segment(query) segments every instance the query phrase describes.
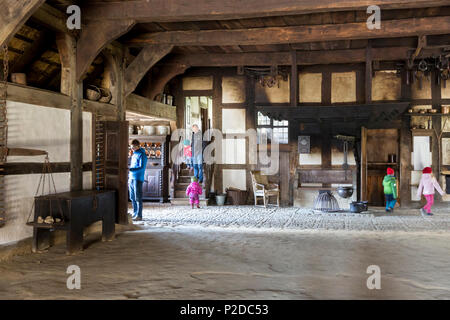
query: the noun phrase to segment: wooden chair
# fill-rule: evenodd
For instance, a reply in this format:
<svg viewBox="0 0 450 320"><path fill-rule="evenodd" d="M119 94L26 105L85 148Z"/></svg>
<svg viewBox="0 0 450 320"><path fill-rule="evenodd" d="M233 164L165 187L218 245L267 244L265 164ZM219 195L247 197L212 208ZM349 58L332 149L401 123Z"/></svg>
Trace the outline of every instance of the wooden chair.
<svg viewBox="0 0 450 320"><path fill-rule="evenodd" d="M262 206L258 204L258 197L262 197L263 203L263 207L267 207L267 205L271 205L269 203L269 197L273 196L277 197L277 202L276 206L279 207L280 205L280 192L278 184L271 184L269 183L266 175L262 175L260 171L251 171L252 184L253 188L255 202L255 206Z"/></svg>

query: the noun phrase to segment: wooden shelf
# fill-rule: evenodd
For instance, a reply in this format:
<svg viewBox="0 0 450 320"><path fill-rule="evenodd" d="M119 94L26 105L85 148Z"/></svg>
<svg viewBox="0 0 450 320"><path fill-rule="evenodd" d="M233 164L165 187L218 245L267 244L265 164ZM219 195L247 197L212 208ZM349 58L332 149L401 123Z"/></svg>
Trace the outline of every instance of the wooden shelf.
<svg viewBox="0 0 450 320"><path fill-rule="evenodd" d="M381 165L385 166L383 165L390 166L396 166L399 164L397 163L391 163L385 162L387 163L381 162L370 162L366 163L370 166L371 165Z"/></svg>
<svg viewBox="0 0 450 320"><path fill-rule="evenodd" d="M417 113L408 113L404 115L409 116L420 116L424 117L431 116L450 116L450 114L449 113L445 114L441 113L423 113L425 114Z"/></svg>

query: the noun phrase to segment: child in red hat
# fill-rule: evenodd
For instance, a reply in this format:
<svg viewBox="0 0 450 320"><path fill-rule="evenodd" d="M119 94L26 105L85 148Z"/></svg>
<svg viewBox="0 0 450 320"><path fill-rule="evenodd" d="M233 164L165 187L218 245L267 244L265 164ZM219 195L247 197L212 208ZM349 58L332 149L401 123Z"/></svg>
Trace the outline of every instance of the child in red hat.
<svg viewBox="0 0 450 320"><path fill-rule="evenodd" d="M384 191L386 202L386 212L393 212L397 199L397 181L394 174L395 174L394 170L392 168L388 168L387 171L387 175L384 177L383 182Z"/></svg>
<svg viewBox="0 0 450 320"><path fill-rule="evenodd" d="M427 202L425 206L421 210L422 215L429 215L429 216L433 215L431 212L431 208L434 203L435 188L443 197L444 193L439 184L432 174L432 168L427 167L423 169L423 173L417 192L418 198L423 194Z"/></svg>

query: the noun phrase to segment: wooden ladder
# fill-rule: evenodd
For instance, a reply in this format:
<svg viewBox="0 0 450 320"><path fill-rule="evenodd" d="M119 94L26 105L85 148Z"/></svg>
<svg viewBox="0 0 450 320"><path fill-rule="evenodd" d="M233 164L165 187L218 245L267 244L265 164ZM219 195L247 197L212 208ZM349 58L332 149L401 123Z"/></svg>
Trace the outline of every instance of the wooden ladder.
<svg viewBox="0 0 450 320"><path fill-rule="evenodd" d="M104 122L100 121L96 115L94 123L94 164L93 162L94 168L94 176L95 190L105 190L105 183L106 179L105 174L106 174L105 169L106 164L105 153L105 131Z"/></svg>

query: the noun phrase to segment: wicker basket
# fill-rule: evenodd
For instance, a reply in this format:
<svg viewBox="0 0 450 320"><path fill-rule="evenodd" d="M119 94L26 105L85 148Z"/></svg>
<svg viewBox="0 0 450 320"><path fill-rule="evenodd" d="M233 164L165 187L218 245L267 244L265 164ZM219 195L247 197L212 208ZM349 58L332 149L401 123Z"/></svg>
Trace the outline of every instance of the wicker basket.
<svg viewBox="0 0 450 320"><path fill-rule="evenodd" d="M105 103L109 103L110 102L112 98L112 94L111 94L110 90L103 88L99 88L101 92L101 99L100 97L99 102Z"/></svg>
<svg viewBox="0 0 450 320"><path fill-rule="evenodd" d="M91 85L90 84L86 90L86 95L87 99L94 101L98 101L101 97L102 96L101 91L98 87Z"/></svg>

